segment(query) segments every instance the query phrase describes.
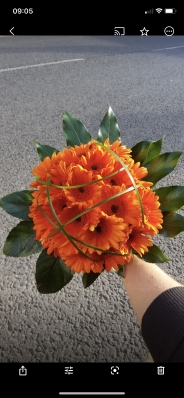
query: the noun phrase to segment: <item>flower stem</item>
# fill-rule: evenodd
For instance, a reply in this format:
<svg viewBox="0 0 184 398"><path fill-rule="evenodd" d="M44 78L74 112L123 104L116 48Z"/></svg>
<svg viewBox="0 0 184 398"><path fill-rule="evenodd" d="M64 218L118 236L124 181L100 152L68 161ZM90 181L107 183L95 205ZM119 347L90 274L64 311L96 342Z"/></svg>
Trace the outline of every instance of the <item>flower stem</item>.
<svg viewBox="0 0 184 398"><path fill-rule="evenodd" d="M59 225L59 229L57 226L47 215L38 203L38 197L37 199L37 203L38 207L47 220L57 229L48 235L48 237L59 231L65 235L68 239L74 246L79 252L92 261L94 261L94 260L94 259L85 254L73 241L74 240L80 243L85 246L89 247L107 254L110 254L120 256L129 256L130 254L128 253L124 254L111 251L102 249L95 246L91 245L76 238L66 232L56 214L50 197L48 179L47 184L47 191L48 199L51 210ZM98 260L95 260L96 261L102 261L102 259Z"/></svg>
<svg viewBox="0 0 184 398"><path fill-rule="evenodd" d="M94 144L102 146L105 149L115 157L120 163L124 168L130 179L136 192L140 206L142 217L142 221L144 225L144 213L141 198L135 182L133 177L128 169L128 168L121 159L118 155L109 148L105 146L101 143L96 141Z"/></svg>
<svg viewBox="0 0 184 398"><path fill-rule="evenodd" d="M47 195L51 211L59 225L62 233L66 236L73 246L83 255L87 258L92 261L94 261L94 260L94 259L85 254L73 241L73 240L69 234L66 231L63 227L63 225L61 224L59 219L54 209L50 196L49 188L50 176L49 179L48 178L46 187ZM96 261L102 261L101 259L99 260L95 260Z"/></svg>
<svg viewBox="0 0 184 398"><path fill-rule="evenodd" d="M64 226L68 225L70 223L79 217L80 217L88 212L101 205L117 197L133 190L134 190L134 187L130 187L125 190L117 193L109 197L98 203L94 205L88 209L85 210L76 216L72 218L72 219L68 221L64 224L62 225ZM138 187L140 186L142 185L138 185Z"/></svg>
<svg viewBox="0 0 184 398"><path fill-rule="evenodd" d="M69 189L85 187L87 186L106 179L110 178L115 175L124 170L124 167L123 167L114 172L107 175L96 180L91 181L83 184L70 186L62 186L50 183L49 185L52 187L58 188L61 189ZM47 182L40 180L36 175L36 181L40 183L40 184L47 185Z"/></svg>

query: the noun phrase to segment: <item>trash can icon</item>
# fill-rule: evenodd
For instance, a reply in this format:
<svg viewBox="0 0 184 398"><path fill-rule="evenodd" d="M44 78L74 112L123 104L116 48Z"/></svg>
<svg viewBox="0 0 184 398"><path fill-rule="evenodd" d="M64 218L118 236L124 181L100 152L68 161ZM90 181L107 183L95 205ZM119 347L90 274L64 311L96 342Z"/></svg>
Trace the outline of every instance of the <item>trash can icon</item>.
<svg viewBox="0 0 184 398"><path fill-rule="evenodd" d="M160 367L157 367L157 374L160 375L164 375L164 371L165 367L162 366L158 366Z"/></svg>

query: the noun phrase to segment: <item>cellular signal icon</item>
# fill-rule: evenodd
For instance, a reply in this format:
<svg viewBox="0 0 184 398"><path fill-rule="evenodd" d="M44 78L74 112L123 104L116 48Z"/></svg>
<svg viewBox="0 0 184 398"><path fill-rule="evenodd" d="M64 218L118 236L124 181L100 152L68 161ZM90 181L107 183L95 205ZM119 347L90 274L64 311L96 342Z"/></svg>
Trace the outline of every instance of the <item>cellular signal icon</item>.
<svg viewBox="0 0 184 398"><path fill-rule="evenodd" d="M114 30L114 35L125 35L125 27L115 27Z"/></svg>
<svg viewBox="0 0 184 398"><path fill-rule="evenodd" d="M164 10L160 8L158 8L154 10L159 14Z"/></svg>
<svg viewBox="0 0 184 398"><path fill-rule="evenodd" d="M149 9L151 10L145 11L145 14L153 14L154 13L154 9Z"/></svg>

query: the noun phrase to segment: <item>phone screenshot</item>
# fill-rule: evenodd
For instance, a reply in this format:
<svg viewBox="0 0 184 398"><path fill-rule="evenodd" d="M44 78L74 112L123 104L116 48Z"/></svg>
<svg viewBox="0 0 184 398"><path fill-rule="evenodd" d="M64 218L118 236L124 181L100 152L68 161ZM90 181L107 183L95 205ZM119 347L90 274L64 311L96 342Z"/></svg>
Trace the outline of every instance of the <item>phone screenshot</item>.
<svg viewBox="0 0 184 398"><path fill-rule="evenodd" d="M0 40L0 145L1 149L0 184L0 267L1 271L0 292L0 368L3 385L8 395L51 397L79 395L143 397L166 392L167 385L176 396L180 383L180 369L184 360L184 288L183 265L184 215L184 105L184 33L182 8L174 4L169 8L167 3L163 8L127 4L118 9L118 5L73 4L35 6L30 2L22 6L14 2L12 6L4 4L1 9Z"/></svg>

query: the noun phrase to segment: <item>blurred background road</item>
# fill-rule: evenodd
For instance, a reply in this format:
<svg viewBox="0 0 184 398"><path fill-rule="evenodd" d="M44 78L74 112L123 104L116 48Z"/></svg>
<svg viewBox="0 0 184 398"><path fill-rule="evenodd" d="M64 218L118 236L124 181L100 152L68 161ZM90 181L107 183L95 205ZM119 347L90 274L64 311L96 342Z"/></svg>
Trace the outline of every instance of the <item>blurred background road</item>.
<svg viewBox="0 0 184 398"><path fill-rule="evenodd" d="M0 146L1 150L0 197L19 190L29 189L29 185L32 180L31 168L38 163L38 157L33 141L53 146L61 150L65 147L65 141L62 131L62 115L60 111L65 110L83 122L94 138L96 138L99 125L110 104L117 118L123 144L129 147L142 140L157 140L164 136L163 151L184 150L184 37L176 36L169 37L99 36L10 36L0 38ZM22 258L5 257L2 252L3 244L8 233L19 221L0 210L1 225L0 236L0 310L1 324L0 347L0 362L146 362L147 351L123 286L121 279L113 273L103 273L92 286L84 290L80 275L75 274L73 280L62 290L55 294L43 295L38 292L35 286L35 266L38 255ZM155 242L172 261L160 266L180 282L184 282L183 261L183 245L184 237L183 232L173 240L164 240L157 236ZM157 185L184 185L184 156L182 156L176 169Z"/></svg>

